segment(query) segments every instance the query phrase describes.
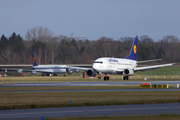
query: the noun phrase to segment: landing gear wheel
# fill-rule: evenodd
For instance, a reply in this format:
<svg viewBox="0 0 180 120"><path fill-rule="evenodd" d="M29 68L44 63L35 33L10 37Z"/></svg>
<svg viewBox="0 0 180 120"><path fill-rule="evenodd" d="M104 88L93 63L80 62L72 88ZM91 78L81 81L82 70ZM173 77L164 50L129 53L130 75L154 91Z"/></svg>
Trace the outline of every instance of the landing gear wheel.
<svg viewBox="0 0 180 120"><path fill-rule="evenodd" d="M128 80L130 78L128 76L124 76L123 79L124 80Z"/></svg>
<svg viewBox="0 0 180 120"><path fill-rule="evenodd" d="M109 81L109 77L107 77L107 81Z"/></svg>
<svg viewBox="0 0 180 120"><path fill-rule="evenodd" d="M106 79L108 78L104 77L104 81L106 81Z"/></svg>
<svg viewBox="0 0 180 120"><path fill-rule="evenodd" d="M101 79L101 76L98 76L98 79Z"/></svg>
<svg viewBox="0 0 180 120"><path fill-rule="evenodd" d="M57 74L53 74L53 76L57 76Z"/></svg>
<svg viewBox="0 0 180 120"><path fill-rule="evenodd" d="M126 78L127 77L123 76L123 80L126 80Z"/></svg>
<svg viewBox="0 0 180 120"><path fill-rule="evenodd" d="M44 72L43 74L42 72L41 76L45 76Z"/></svg>

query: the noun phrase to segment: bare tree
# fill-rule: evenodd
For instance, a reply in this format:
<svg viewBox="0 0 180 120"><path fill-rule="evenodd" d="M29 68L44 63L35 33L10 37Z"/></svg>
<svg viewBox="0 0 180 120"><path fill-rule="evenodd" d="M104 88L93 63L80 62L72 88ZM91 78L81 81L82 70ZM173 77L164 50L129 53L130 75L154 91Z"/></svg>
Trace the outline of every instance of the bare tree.
<svg viewBox="0 0 180 120"><path fill-rule="evenodd" d="M29 29L26 34L26 36L25 36L27 40L31 40L44 42L51 41L54 36L53 32L48 29L49 28L38 26L40 27L34 27L33 29Z"/></svg>
<svg viewBox="0 0 180 120"><path fill-rule="evenodd" d="M2 51L1 52L2 57L1 58L2 61L7 61L5 63L11 64L10 63L12 62L11 59L12 54L14 50L12 47L8 46L7 49L6 49Z"/></svg>
<svg viewBox="0 0 180 120"><path fill-rule="evenodd" d="M165 58L167 62L179 62L180 56L180 50L179 46L180 42L180 39L175 36L171 35L173 36L166 36L158 42L162 43L161 44L161 45L165 52Z"/></svg>

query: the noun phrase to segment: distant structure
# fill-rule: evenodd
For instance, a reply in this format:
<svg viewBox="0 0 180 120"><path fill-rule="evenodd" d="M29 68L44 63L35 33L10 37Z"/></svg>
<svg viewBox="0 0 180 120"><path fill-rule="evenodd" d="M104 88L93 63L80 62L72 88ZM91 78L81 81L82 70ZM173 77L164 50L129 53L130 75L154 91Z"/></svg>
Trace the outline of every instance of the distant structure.
<svg viewBox="0 0 180 120"><path fill-rule="evenodd" d="M82 37L73 37L73 33L71 33L71 37L69 38L74 39L85 38L83 39L88 38L86 36Z"/></svg>

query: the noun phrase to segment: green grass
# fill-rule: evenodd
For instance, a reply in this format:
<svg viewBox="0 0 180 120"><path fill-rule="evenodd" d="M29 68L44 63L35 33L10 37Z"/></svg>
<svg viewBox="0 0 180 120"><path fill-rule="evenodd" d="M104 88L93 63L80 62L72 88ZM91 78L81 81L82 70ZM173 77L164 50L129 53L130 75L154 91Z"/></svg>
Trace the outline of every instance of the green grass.
<svg viewBox="0 0 180 120"><path fill-rule="evenodd" d="M161 75L180 75L180 67L163 67L158 69L152 70L148 70L144 72L138 71L140 72L136 72L136 75L150 75L148 76L154 75L158 75L156 76Z"/></svg>
<svg viewBox="0 0 180 120"><path fill-rule="evenodd" d="M85 117L69 118L44 118L47 120L178 120L180 119L180 115L178 114L165 114L163 115L147 115L131 116L111 116L95 117Z"/></svg>
<svg viewBox="0 0 180 120"><path fill-rule="evenodd" d="M113 92L109 91L105 92L89 92L83 91L85 92L45 92L25 93L0 93L0 109L17 109L38 108L45 108L60 107L64 107L85 106L93 106L112 105L117 105L138 104L143 104L164 103L176 103L180 102L180 91L117 91ZM72 100L72 104L68 104L70 99Z"/></svg>
<svg viewBox="0 0 180 120"><path fill-rule="evenodd" d="M24 73L25 77L1 77L0 80L0 84L2 84L5 82L86 82L100 82L104 81L102 76L102 79L92 78L82 78L82 73L83 71L79 72L81 73L66 74L66 76L62 76L62 74L58 74L58 76L40 76L40 74L33 76L29 74L25 74ZM154 70L149 70L144 72L140 71L135 73L134 75L129 77L129 81L144 81L144 77L145 78L149 79L146 81L167 81L171 80L176 81L180 81L180 67L164 67ZM123 81L122 77L124 76L122 75L112 75L111 74L110 79L111 82L116 81Z"/></svg>
<svg viewBox="0 0 180 120"><path fill-rule="evenodd" d="M135 73L135 76L143 75L154 76L170 75L180 75L180 67L178 66L172 66L170 67L163 67L158 69L152 70L148 70L144 72L140 71ZM66 72L66 77L70 77L74 76L78 77L82 77L82 75L84 71L81 70L79 73L75 73L75 72L72 74L67 74ZM31 75L31 73L27 73L25 74L24 72L24 76L27 77L41 77L41 74L39 73L35 75ZM14 73L9 73L13 76L15 75L18 76L18 74ZM63 74L58 74L58 77L63 77ZM2 73L1 73L2 75L4 74Z"/></svg>
<svg viewBox="0 0 180 120"><path fill-rule="evenodd" d="M27 91L42 90L101 90L116 89L141 89L140 86L141 85L107 85L103 86L61 86L45 87L0 87L0 91ZM169 84L169 88L172 89L174 88L174 85L173 84Z"/></svg>
<svg viewBox="0 0 180 120"><path fill-rule="evenodd" d="M1 77L0 80L0 85L5 83L6 82L100 82L104 81L102 76L102 79L94 78L83 78L79 76L61 76L63 77L56 76L58 77L54 76L50 77L51 76L36 76L32 77ZM136 81L144 81L144 78L147 78L147 81L180 81L180 75L158 75L160 76L154 75L150 75L152 76L146 75L139 75L135 74L134 76L130 76L128 81L125 82L131 81L135 82ZM124 76L120 75L111 75L110 78L110 82L117 82L125 81L121 78Z"/></svg>
<svg viewBox="0 0 180 120"><path fill-rule="evenodd" d="M106 86L70 86L72 87L68 86L61 86L45 87L0 87L0 91L25 91L40 90L84 90L82 89L87 90L93 90L108 89L139 89L140 87L140 85L110 85Z"/></svg>

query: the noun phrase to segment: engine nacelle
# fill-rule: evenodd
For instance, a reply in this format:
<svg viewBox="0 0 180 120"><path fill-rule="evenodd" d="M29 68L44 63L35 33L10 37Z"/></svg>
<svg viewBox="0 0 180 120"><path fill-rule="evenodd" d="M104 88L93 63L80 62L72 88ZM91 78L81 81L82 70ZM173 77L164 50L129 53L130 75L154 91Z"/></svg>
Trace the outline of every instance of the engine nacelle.
<svg viewBox="0 0 180 120"><path fill-rule="evenodd" d="M86 75L90 77L95 77L96 75L96 71L95 73L94 69L90 69L86 71Z"/></svg>
<svg viewBox="0 0 180 120"><path fill-rule="evenodd" d="M20 74L22 73L22 70L18 69L20 70L17 70L17 73Z"/></svg>
<svg viewBox="0 0 180 120"><path fill-rule="evenodd" d="M134 71L132 69L128 68L126 68L125 70L124 68L123 74L127 76L130 76L134 74Z"/></svg>
<svg viewBox="0 0 180 120"><path fill-rule="evenodd" d="M33 70L31 73L33 75L37 74L35 73L37 72Z"/></svg>
<svg viewBox="0 0 180 120"><path fill-rule="evenodd" d="M72 70L68 70L68 74L72 74L74 72Z"/></svg>
<svg viewBox="0 0 180 120"><path fill-rule="evenodd" d="M75 69L74 71L75 73L79 73L81 71L79 69Z"/></svg>

